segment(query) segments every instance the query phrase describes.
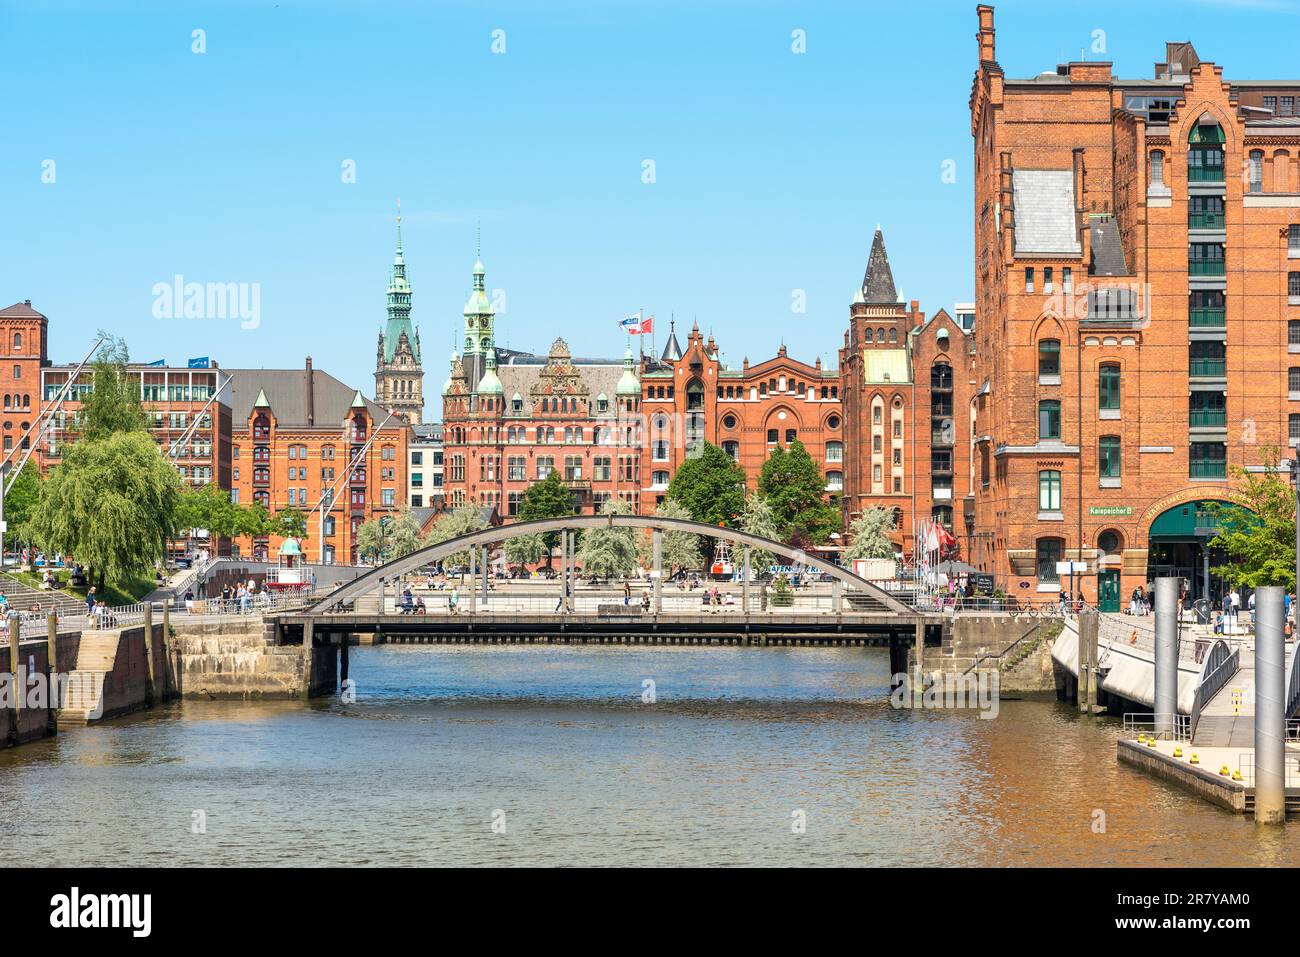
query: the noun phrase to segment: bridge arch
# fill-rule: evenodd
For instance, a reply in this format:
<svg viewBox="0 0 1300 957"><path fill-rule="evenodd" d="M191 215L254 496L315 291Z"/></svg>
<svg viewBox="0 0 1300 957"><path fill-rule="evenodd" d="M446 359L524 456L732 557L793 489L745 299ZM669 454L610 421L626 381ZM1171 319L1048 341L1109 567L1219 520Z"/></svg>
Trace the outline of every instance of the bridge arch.
<svg viewBox="0 0 1300 957"><path fill-rule="evenodd" d="M830 575L845 585L873 598L885 608L902 616L916 617L915 610L872 583L843 568L780 542L737 530L688 520L656 516L604 515L576 516L521 522L483 529L423 548L371 570L314 603L305 612L309 614L321 613L338 603L351 601L377 587L384 581L407 573L467 549L530 535L570 530L586 530L602 528L629 528L643 530L678 531L724 539L732 543L775 554Z"/></svg>

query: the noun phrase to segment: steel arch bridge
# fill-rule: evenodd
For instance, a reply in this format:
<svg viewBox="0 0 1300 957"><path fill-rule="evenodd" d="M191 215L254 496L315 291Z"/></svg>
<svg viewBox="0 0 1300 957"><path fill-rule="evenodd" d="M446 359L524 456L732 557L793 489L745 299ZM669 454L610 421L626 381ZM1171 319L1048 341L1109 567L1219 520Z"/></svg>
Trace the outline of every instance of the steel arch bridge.
<svg viewBox="0 0 1300 957"><path fill-rule="evenodd" d="M653 532L657 542L662 532L683 532L726 540L747 550L765 551L805 565L831 576L833 580L870 600L879 609L909 620L919 616L915 610L872 583L843 568L782 543L738 530L681 519L656 516L617 515L575 516L520 522L480 530L425 547L373 569L307 607L302 614L317 615L367 594L387 581L461 552L530 535L611 528L625 528ZM655 547L655 572L662 572ZM663 577L660 573L654 579L657 588Z"/></svg>

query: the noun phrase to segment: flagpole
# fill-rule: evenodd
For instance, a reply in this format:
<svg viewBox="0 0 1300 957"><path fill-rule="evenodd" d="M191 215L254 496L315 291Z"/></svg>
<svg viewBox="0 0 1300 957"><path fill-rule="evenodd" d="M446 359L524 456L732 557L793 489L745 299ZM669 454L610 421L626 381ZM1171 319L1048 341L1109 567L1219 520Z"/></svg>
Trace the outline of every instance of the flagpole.
<svg viewBox="0 0 1300 957"><path fill-rule="evenodd" d="M643 339L640 334L640 324L644 324L644 308L640 307L638 311L638 318L639 322L638 329L638 346L640 359L638 368L644 365L644 356Z"/></svg>

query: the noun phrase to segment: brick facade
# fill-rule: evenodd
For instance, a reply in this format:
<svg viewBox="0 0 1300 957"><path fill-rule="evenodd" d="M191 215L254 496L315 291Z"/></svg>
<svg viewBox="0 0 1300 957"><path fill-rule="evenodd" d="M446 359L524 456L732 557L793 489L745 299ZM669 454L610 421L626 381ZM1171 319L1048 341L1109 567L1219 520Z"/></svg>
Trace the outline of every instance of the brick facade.
<svg viewBox="0 0 1300 957"><path fill-rule="evenodd" d="M1128 81L1113 77L1109 62L1070 63L1027 81L1006 78L996 61L992 7L979 6L979 59L970 101L975 160L977 367L989 384L976 403L976 522L992 539L981 564L1015 594L1027 597L1060 590L1054 559L1085 562L1079 585L1085 598L1114 604L1157 575L1178 574L1191 580L1194 595L1205 591L1208 529L1196 503L1232 498L1231 467L1277 467L1277 453L1300 438L1300 363L1287 354L1300 346L1300 117L1263 108L1265 96L1294 98L1296 82L1234 84L1186 43L1170 44L1152 79Z"/></svg>

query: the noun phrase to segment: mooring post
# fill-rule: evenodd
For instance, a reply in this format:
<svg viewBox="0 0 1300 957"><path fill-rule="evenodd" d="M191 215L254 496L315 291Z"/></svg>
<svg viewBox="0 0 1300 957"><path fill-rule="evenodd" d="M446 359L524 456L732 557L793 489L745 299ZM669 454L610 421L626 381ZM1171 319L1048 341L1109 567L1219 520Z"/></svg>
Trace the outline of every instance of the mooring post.
<svg viewBox="0 0 1300 957"><path fill-rule="evenodd" d="M56 612L52 607L47 613L46 619L47 629L47 704L48 708L47 725L47 732L52 735L57 733L57 713L64 703L59 699L63 684L60 678L57 657L57 635L58 625Z"/></svg>
<svg viewBox="0 0 1300 957"><path fill-rule="evenodd" d="M310 618L303 622L303 671L302 696L305 701L311 697L313 685L312 681L313 671L313 624Z"/></svg>
<svg viewBox="0 0 1300 957"><path fill-rule="evenodd" d="M924 619L918 616L915 623L914 640L914 658L916 677L916 681L913 687L913 696L920 697L924 692L924 647L925 625Z"/></svg>
<svg viewBox="0 0 1300 957"><path fill-rule="evenodd" d="M1156 734L1173 736L1177 709L1178 615L1179 611L1179 578L1163 577L1155 580L1154 716Z"/></svg>
<svg viewBox="0 0 1300 957"><path fill-rule="evenodd" d="M1093 609L1079 612L1076 622L1078 631L1078 663L1079 671L1077 701L1078 709L1092 715L1097 699L1096 675L1097 659L1097 643L1099 624L1098 615Z"/></svg>
<svg viewBox="0 0 1300 957"><path fill-rule="evenodd" d="M749 612L750 574L751 560L751 554L749 544L742 545L742 592L741 611L742 615L747 616Z"/></svg>
<svg viewBox="0 0 1300 957"><path fill-rule="evenodd" d="M9 618L10 623L9 636L9 658L11 678L11 695L13 702L10 737L11 743L17 744L19 739L20 717L26 694L26 674L22 667L20 657L20 635L21 629L18 616L14 615Z"/></svg>
<svg viewBox="0 0 1300 957"><path fill-rule="evenodd" d="M469 550L469 613L474 614L477 609L477 580L475 571L476 569L476 549L472 547Z"/></svg>
<svg viewBox="0 0 1300 957"><path fill-rule="evenodd" d="M657 616L661 613L662 605L662 581L663 577L662 560L662 531L657 528L652 531L652 551L653 555L652 566L653 612Z"/></svg>
<svg viewBox="0 0 1300 957"><path fill-rule="evenodd" d="M842 595L843 583L837 578L832 580L832 610L834 614L839 615L842 611Z"/></svg>
<svg viewBox="0 0 1300 957"><path fill-rule="evenodd" d="M1257 823L1284 824L1286 815L1285 788L1285 734L1286 654L1284 628L1284 589L1279 586L1260 586L1255 591L1256 624L1255 647L1255 723L1254 734L1255 818Z"/></svg>
<svg viewBox="0 0 1300 957"><path fill-rule="evenodd" d="M163 698L169 697L172 690L172 669L173 661L170 640L171 633L170 622L170 607L172 599L168 597L163 599L162 608L162 637L163 659Z"/></svg>
<svg viewBox="0 0 1300 957"><path fill-rule="evenodd" d="M153 652L153 606L151 601L146 601L143 606L144 614L143 628L146 671L145 704L146 708L152 708L155 700L155 666Z"/></svg>
<svg viewBox="0 0 1300 957"><path fill-rule="evenodd" d="M489 554L487 545L482 545L481 551L482 599L483 608L486 612L488 606L489 588L490 581L489 576Z"/></svg>

